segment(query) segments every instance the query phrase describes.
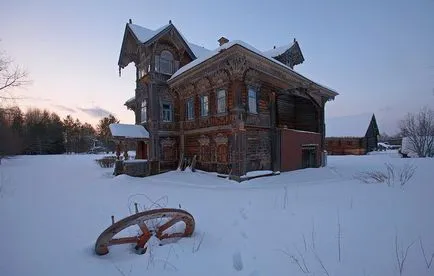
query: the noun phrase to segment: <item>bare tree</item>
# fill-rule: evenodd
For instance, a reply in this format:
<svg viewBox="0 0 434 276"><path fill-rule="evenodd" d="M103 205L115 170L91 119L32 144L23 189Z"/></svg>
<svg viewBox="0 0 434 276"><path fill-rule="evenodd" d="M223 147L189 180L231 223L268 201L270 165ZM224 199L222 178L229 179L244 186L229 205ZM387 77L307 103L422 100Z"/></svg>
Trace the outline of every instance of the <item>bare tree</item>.
<svg viewBox="0 0 434 276"><path fill-rule="evenodd" d="M400 123L400 128L402 135L408 142L409 150L415 152L419 157L423 157L432 156L434 153L434 110L427 107L420 110L417 114L408 113L404 119ZM404 150L404 144L403 146L403 152Z"/></svg>
<svg viewBox="0 0 434 276"><path fill-rule="evenodd" d="M0 101L2 102L6 100L12 100L16 98L11 94L11 90L14 88L23 86L29 83L28 77L28 73L24 69L19 66L14 64L12 59L6 55L3 51L0 51Z"/></svg>

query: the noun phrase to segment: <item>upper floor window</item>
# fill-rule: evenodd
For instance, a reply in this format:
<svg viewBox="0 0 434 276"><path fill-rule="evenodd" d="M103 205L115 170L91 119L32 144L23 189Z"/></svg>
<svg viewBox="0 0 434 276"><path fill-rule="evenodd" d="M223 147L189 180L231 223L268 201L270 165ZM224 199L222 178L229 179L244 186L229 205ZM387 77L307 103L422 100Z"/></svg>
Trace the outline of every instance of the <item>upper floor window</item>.
<svg viewBox="0 0 434 276"><path fill-rule="evenodd" d="M147 101L145 98L142 102L141 107L141 121L142 123L146 123L147 121Z"/></svg>
<svg viewBox="0 0 434 276"><path fill-rule="evenodd" d="M150 62L149 58L145 58L137 67L138 71L138 79L140 79L146 75L150 70Z"/></svg>
<svg viewBox="0 0 434 276"><path fill-rule="evenodd" d="M186 102L186 116L187 120L193 120L194 118L194 100L193 98L189 98Z"/></svg>
<svg viewBox="0 0 434 276"><path fill-rule="evenodd" d="M248 92L248 108L250 113L258 113L257 106L257 93L256 89L249 87Z"/></svg>
<svg viewBox="0 0 434 276"><path fill-rule="evenodd" d="M173 120L172 113L172 104L167 102L163 102L162 105L162 118L163 122L171 122Z"/></svg>
<svg viewBox="0 0 434 276"><path fill-rule="evenodd" d="M218 91L217 92L217 113L222 113L226 112L226 91L224 90L220 90Z"/></svg>
<svg viewBox="0 0 434 276"><path fill-rule="evenodd" d="M175 61L173 56L171 52L166 50L163 50L160 55L156 55L155 58L155 71L165 74L169 74L170 75L177 71L179 67L179 61Z"/></svg>
<svg viewBox="0 0 434 276"><path fill-rule="evenodd" d="M162 51L160 57L160 71L161 73L172 74L173 70L173 54L168 51Z"/></svg>
<svg viewBox="0 0 434 276"><path fill-rule="evenodd" d="M139 69L138 74L138 79L140 79L147 74L147 72L145 68L139 68L138 71Z"/></svg>
<svg viewBox="0 0 434 276"><path fill-rule="evenodd" d="M209 106L208 95L203 95L200 97L201 111L201 117L208 116L209 110Z"/></svg>

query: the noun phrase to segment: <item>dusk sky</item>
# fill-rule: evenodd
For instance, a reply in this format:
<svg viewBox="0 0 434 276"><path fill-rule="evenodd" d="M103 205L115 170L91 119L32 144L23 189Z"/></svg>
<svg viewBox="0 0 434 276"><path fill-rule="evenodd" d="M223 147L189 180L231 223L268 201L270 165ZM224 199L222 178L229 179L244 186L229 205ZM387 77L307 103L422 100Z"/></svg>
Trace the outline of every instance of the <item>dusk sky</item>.
<svg viewBox="0 0 434 276"><path fill-rule="evenodd" d="M130 64L119 79L117 63L125 25L130 18L136 24L152 29L157 29L171 20L181 33L190 41L210 49L218 48L218 40L222 35L231 40L242 40L261 50L289 43L296 37L301 47L305 60L304 64L296 66L295 70L320 83L335 89L340 95L326 105L326 116L333 117L375 112L381 132L397 133L397 122L408 112L418 111L422 106L434 107L434 0L390 1L215 1L50 1L0 0L0 48L27 70L33 83L25 89L15 90L15 94L27 99L17 101L23 109L30 106L50 109L62 116L70 115L94 124L109 112L115 114L123 123L134 123L133 112L126 109L124 102L134 95L135 77L134 65Z"/></svg>

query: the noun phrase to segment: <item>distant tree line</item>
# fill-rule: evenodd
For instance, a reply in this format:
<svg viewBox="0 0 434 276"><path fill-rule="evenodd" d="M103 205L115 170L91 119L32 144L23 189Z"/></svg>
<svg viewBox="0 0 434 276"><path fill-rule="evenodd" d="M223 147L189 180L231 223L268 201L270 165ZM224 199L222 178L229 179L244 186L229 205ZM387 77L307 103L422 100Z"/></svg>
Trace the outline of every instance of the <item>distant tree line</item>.
<svg viewBox="0 0 434 276"><path fill-rule="evenodd" d="M27 110L25 113L18 107L10 107L8 108L0 108L0 159L4 156L23 154L31 155L36 154L82 153L87 151L96 146L104 147L108 151L114 151L114 144L110 137L109 124L120 122L112 115L102 118L95 129L91 124L75 119L69 115L62 120L56 113L35 108Z"/></svg>

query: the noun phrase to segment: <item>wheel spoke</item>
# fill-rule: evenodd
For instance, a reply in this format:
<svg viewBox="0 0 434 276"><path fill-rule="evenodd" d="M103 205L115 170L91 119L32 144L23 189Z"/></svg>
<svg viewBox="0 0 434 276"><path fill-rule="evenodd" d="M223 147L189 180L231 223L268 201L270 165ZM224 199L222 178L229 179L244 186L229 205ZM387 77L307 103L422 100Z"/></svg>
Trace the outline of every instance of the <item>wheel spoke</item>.
<svg viewBox="0 0 434 276"><path fill-rule="evenodd" d="M122 244L132 243L136 243L138 240L138 238L136 237L125 237L121 238L114 238L109 241L109 245Z"/></svg>
<svg viewBox="0 0 434 276"><path fill-rule="evenodd" d="M181 221L181 217L179 216L175 216L164 224L159 227L158 228L157 233L157 237L160 237L163 233L166 230L178 222Z"/></svg>
<svg viewBox="0 0 434 276"><path fill-rule="evenodd" d="M142 234L149 234L150 236L150 232L148 228L145 223L141 222L143 223L139 223L138 225L140 229L142 232Z"/></svg>

